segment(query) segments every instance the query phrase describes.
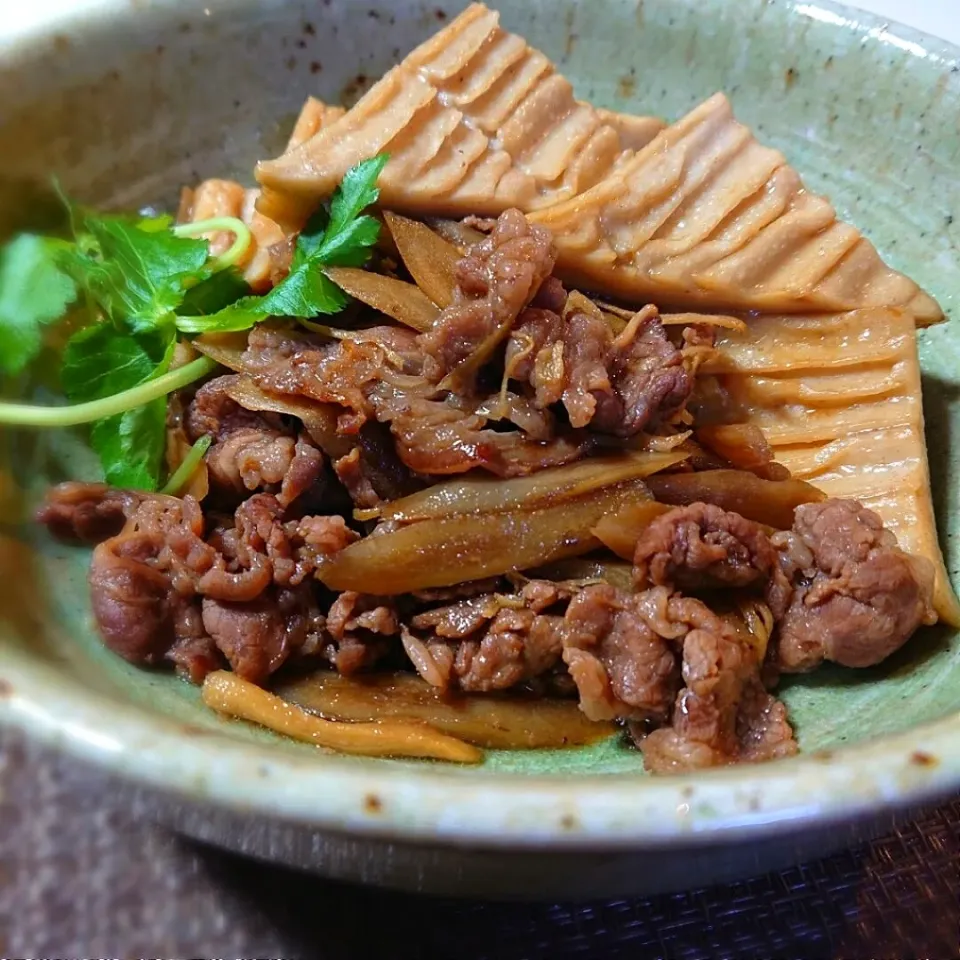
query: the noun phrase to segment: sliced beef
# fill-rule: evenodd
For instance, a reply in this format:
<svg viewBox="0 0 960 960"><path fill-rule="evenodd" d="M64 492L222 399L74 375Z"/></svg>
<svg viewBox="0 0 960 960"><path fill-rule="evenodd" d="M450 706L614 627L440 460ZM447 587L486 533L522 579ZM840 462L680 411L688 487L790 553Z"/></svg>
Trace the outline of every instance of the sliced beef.
<svg viewBox="0 0 960 960"><path fill-rule="evenodd" d="M520 476L578 459L590 449L589 438L576 434L562 434L546 441L531 440L521 431L499 432L488 427L489 415L477 411L483 404L466 401L454 395L440 397L432 386L423 381L419 384L401 383L387 373L370 393L379 420L389 423L401 459L414 473L430 475L451 475L481 468L500 476Z"/></svg>
<svg viewBox="0 0 960 960"><path fill-rule="evenodd" d="M535 404L544 408L562 402L572 426L625 437L659 426L679 413L692 393L693 379L684 367L682 352L668 340L656 310L651 307L637 313L620 334L615 334L608 318L589 301L577 294L570 297L560 314L536 305L524 310L511 332L505 355L505 371L507 378L531 385ZM551 294L541 301L556 304L559 299Z"/></svg>
<svg viewBox="0 0 960 960"><path fill-rule="evenodd" d="M671 510L652 521L638 538L634 556L634 578L638 586L662 585L695 591L723 586L739 588L756 586L764 591L766 600L776 618L782 616L790 600L791 587L778 562L778 556L768 536L757 523L711 504L696 503Z"/></svg>
<svg viewBox="0 0 960 960"><path fill-rule="evenodd" d="M210 436L215 440L205 456L211 479L218 490L236 500L255 490L275 491L283 504L290 504L318 480L323 466L322 454L305 431L299 435L276 414L248 411L235 402L227 393L236 376L228 375L211 380L198 389L188 408L185 423L188 437L194 442L202 436Z"/></svg>
<svg viewBox="0 0 960 960"><path fill-rule="evenodd" d="M579 693L581 709L591 720L632 719L662 721L666 719L680 683L679 659L671 645L652 629L639 613L637 598L608 585L593 585L585 588L574 597L565 614L563 625L563 657Z"/></svg>
<svg viewBox="0 0 960 960"><path fill-rule="evenodd" d="M321 641L324 620L317 607L310 584L295 590L271 588L254 599L243 602L228 602L205 597L202 602L203 626L228 661L232 670L249 682L261 684L293 654L308 644L315 649Z"/></svg>
<svg viewBox="0 0 960 960"><path fill-rule="evenodd" d="M96 547L89 576L95 620L106 645L132 662L154 665L169 657L183 674L196 682L221 663L221 652L236 672L255 682L261 682L293 652L317 652L326 641L311 576L320 564L358 537L340 517L308 516L285 522L279 499L269 494L255 494L239 506L231 524L217 528L206 537L200 506L192 499L142 495L120 533Z"/></svg>
<svg viewBox="0 0 960 960"><path fill-rule="evenodd" d="M786 706L758 682L751 680L745 685L737 715L737 727L738 759L742 762L764 762L797 754L798 747L788 718Z"/></svg>
<svg viewBox="0 0 960 960"><path fill-rule="evenodd" d="M194 582L215 563L215 551L203 541L203 518L198 504L190 498L181 501L170 497L143 498L120 534L99 544L94 551L89 576L93 613L101 636L108 647L131 662L152 665L159 664L176 641L194 636L195 622L183 608L192 601Z"/></svg>
<svg viewBox="0 0 960 960"><path fill-rule="evenodd" d="M560 663L562 650L562 617L544 612L566 602L571 594L559 585L547 582L531 581L516 595L490 594L474 597L416 615L403 630L404 649L416 669L427 682L444 689L455 688L470 692L488 692L510 688L551 672Z"/></svg>
<svg viewBox="0 0 960 960"><path fill-rule="evenodd" d="M255 494L238 507L231 527L216 531L216 541L222 560L200 581L199 588L204 595L224 600L251 600L272 583L283 588L300 585L315 573L323 562L359 537L340 516L310 516L283 522L283 506L271 494Z"/></svg>
<svg viewBox="0 0 960 960"><path fill-rule="evenodd" d="M876 665L900 647L920 625L937 622L932 605L934 570L928 559L909 555L898 547L895 535L884 528L880 517L856 501L833 499L797 507L793 531L775 534L774 541L781 551L782 564L797 586L793 598L779 626L779 667L788 673L810 670L826 659L852 668Z"/></svg>
<svg viewBox="0 0 960 960"><path fill-rule="evenodd" d="M451 304L442 312L432 329L420 336L417 341L425 355L424 373L431 382L438 382L480 351L489 354L498 343L505 340L515 320L553 271L556 255L550 231L530 224L519 210L506 210L498 219L490 235L472 245L457 265L456 283Z"/></svg>
<svg viewBox="0 0 960 960"><path fill-rule="evenodd" d="M394 645L390 640L400 635L399 617L393 599L361 594L353 591L345 591L338 596L328 611L326 625L329 638L322 655L342 674L349 675L370 667L382 660Z"/></svg>
<svg viewBox="0 0 960 960"><path fill-rule="evenodd" d="M37 521L46 525L52 534L63 541L96 544L120 533L130 515L140 502L141 498L136 492L119 490L100 483L64 482L50 489L36 515Z"/></svg>
<svg viewBox="0 0 960 960"><path fill-rule="evenodd" d="M642 737L640 743L647 769L655 773L674 773L750 760L757 761L795 754L797 747L783 708L763 688L754 649L726 619L719 617L697 599L672 598L670 602L671 619L686 626L688 630L682 642L682 677L685 685L676 698L671 723Z"/></svg>
<svg viewBox="0 0 960 960"><path fill-rule="evenodd" d="M225 660L214 639L208 635L204 626L201 607L195 603L191 603L186 608L189 612L190 619L196 621L196 627L191 628L186 635L179 636L167 653L165 658L173 663L177 673L186 680L197 685L201 684L208 673L223 668Z"/></svg>
<svg viewBox="0 0 960 960"><path fill-rule="evenodd" d="M265 389L280 393L297 394L346 408L339 422L340 434L359 440L360 454L348 450L335 461L335 470L360 506L375 505L374 494L381 498L396 492L397 481L413 487L412 475L450 475L480 467L501 476L518 476L577 459L590 449L589 439L574 433L534 440L519 430L505 432L488 427L489 421L500 418L483 397L464 396L444 392L421 374L425 356L409 332L397 333L397 328L371 328L363 333L371 339L320 342L268 326L252 333L243 359L244 369ZM386 474L373 471L367 447L383 440L366 429L372 420L389 426L397 456L407 472L402 475L385 460ZM541 419L536 435L544 437Z"/></svg>
<svg viewBox="0 0 960 960"><path fill-rule="evenodd" d="M618 411L611 405L600 408L600 415L593 425L595 429L620 436L632 436L644 429L656 427L669 420L683 408L693 389L693 380L684 367L681 353L668 339L658 315L654 309L648 308L637 313L624 330L614 338L608 360L614 390L623 411Z"/></svg>
<svg viewBox="0 0 960 960"><path fill-rule="evenodd" d="M275 393L303 396L342 407L352 415L341 420L341 432L354 435L374 413L366 393L380 378L381 371L386 367L415 378L421 373L423 358L416 345L416 334L398 327L373 327L353 332L349 338L324 340L306 333L281 326L260 325L251 332L241 363L245 372L254 378L262 388Z"/></svg>

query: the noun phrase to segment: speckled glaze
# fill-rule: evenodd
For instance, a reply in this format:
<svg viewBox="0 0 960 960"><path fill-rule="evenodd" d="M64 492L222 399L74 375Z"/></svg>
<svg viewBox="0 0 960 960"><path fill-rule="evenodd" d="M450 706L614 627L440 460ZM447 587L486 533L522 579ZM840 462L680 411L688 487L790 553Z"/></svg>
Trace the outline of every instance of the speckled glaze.
<svg viewBox="0 0 960 960"><path fill-rule="evenodd" d="M856 673L827 669L783 689L805 754L791 761L658 780L643 776L638 755L615 740L580 750L496 753L476 769L334 756L214 717L200 706L196 690L167 675L137 671L102 651L91 628L84 576L88 554L55 544L24 520L47 482L97 473L80 434L0 434L0 719L106 768L137 808L207 840L339 877L447 893L557 897L657 891L771 868L854 841L903 811L960 789L960 639L945 630L930 630L880 669ZM70 192L91 203L173 205L179 186L216 173L248 179L255 159L275 152L306 93L347 101L463 5L415 0L205 0L50 0L0 25L0 233L48 210L40 185L55 172ZM504 22L556 59L582 95L601 105L675 117L719 88L730 94L739 116L790 157L808 181L871 237L893 265L919 280L952 314L960 287L958 150L960 146L960 49L833 4L749 0L501 0ZM955 320L923 333L921 351L935 501L952 576L959 570L956 445L960 442L960 338ZM43 385L3 384L6 392L46 397Z"/></svg>

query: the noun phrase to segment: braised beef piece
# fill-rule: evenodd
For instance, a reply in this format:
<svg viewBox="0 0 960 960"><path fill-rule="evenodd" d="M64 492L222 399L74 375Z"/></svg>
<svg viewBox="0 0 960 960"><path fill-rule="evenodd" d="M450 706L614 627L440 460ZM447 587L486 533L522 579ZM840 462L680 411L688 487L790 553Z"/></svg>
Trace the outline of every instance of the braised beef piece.
<svg viewBox="0 0 960 960"><path fill-rule="evenodd" d="M393 645L389 640L400 635L399 618L394 599L377 597L346 590L338 596L328 611L326 624L328 636L322 654L342 675L349 675L375 665L387 656Z"/></svg>
<svg viewBox="0 0 960 960"><path fill-rule="evenodd" d="M664 726L642 737L639 742L647 769L655 773L673 773L749 760L757 762L796 753L797 746L783 708L762 687L754 646L744 641L732 624L695 599L675 597L669 601L671 619L687 628L682 643L682 672L684 687L677 696L670 726Z"/></svg>
<svg viewBox="0 0 960 960"><path fill-rule="evenodd" d="M438 382L460 366L480 348L486 350L506 338L515 320L553 271L556 255L550 232L542 227L531 225L520 211L513 209L501 214L489 236L471 246L456 267L456 283L451 304L445 308L431 330L418 337L418 344L425 354L424 374L431 382ZM461 386L471 384L468 377Z"/></svg>
<svg viewBox="0 0 960 960"><path fill-rule="evenodd" d="M214 531L210 541L217 546L221 561L199 582L200 592L224 600L252 600L272 582L279 587L298 586L313 575L323 561L356 540L358 536L340 516L310 516L283 522L283 509L278 500L270 494L255 494L238 507L230 527Z"/></svg>
<svg viewBox="0 0 960 960"><path fill-rule="evenodd" d="M308 516L285 521L283 507L272 494L256 494L240 504L230 526L216 528L205 538L203 514L195 500L141 494L121 532L95 549L89 575L94 616L105 645L132 662L155 665L167 657L195 683L221 663L221 653L240 676L259 684L293 652L315 653L328 643L312 575L324 560L358 538L339 516Z"/></svg>
<svg viewBox="0 0 960 960"><path fill-rule="evenodd" d="M141 499L140 495L132 491L118 490L101 483L88 483L71 481L62 483L48 490L44 502L35 514L37 522L46 525L54 536L62 541L95 544L118 534L126 523L128 516L135 510Z"/></svg>
<svg viewBox="0 0 960 960"><path fill-rule="evenodd" d="M513 687L552 671L560 662L562 649L561 617L545 612L565 603L571 594L561 585L545 581L529 581L517 595L486 594L417 614L411 619L409 628L402 627L404 648L415 668L426 681L442 689L455 688L470 692L489 692Z"/></svg>
<svg viewBox="0 0 960 960"><path fill-rule="evenodd" d="M269 588L252 600L241 602L230 602L204 597L202 601L203 627L226 657L233 671L250 682L261 684L292 655L308 644L315 651L323 641L324 619L318 608L311 584L294 589Z"/></svg>
<svg viewBox="0 0 960 960"><path fill-rule="evenodd" d="M852 668L876 665L900 647L920 625L937 622L932 605L934 570L928 559L907 554L898 547L895 535L884 528L880 517L854 500L831 499L797 507L793 531L776 534L773 541L780 548L782 565L797 586L793 598L779 626L779 667L788 673L810 670L826 659Z"/></svg>
<svg viewBox="0 0 960 960"><path fill-rule="evenodd" d="M562 402L572 426L625 437L659 426L681 410L692 392L693 380L684 367L681 351L669 341L654 308L639 312L620 334L615 334L608 320L598 310L578 309L571 298L561 314L534 305L522 313L514 327L506 349L505 366L507 377L532 386L535 403L542 408ZM553 293L542 301L556 303L558 299Z"/></svg>
<svg viewBox="0 0 960 960"><path fill-rule="evenodd" d="M580 707L589 718L666 726L642 746L651 768L663 771L787 755L797 749L783 707L764 690L755 646L734 621L721 618L700 602L658 586L635 594L603 584L562 584L534 580L514 594L489 593L418 613L402 629L404 649L420 676L437 687L484 693L513 687L545 685L579 696Z"/></svg>
<svg viewBox="0 0 960 960"><path fill-rule="evenodd" d="M208 673L223 668L226 662L214 639L208 634L204 626L201 608L195 603L189 603L184 608L184 613L189 619L183 633L177 629L178 638L166 654L166 659L172 663L180 676L199 686Z"/></svg>
<svg viewBox="0 0 960 960"><path fill-rule="evenodd" d="M790 600L791 586L779 565L777 552L759 524L711 504L695 503L673 509L654 519L638 538L634 556L634 578L638 586L663 585L694 591L724 586L739 588L756 586L764 590L766 600L776 618L782 616Z"/></svg>
<svg viewBox="0 0 960 960"><path fill-rule="evenodd" d="M421 374L424 356L410 331L397 335L397 328L372 328L364 332L373 338L362 342L347 340L324 343L269 327L251 332L243 364L266 390L300 395L346 407L347 415L340 418L340 432L361 438L359 460L350 454L334 467L364 507L370 505L379 485L371 469L364 469L363 427L371 418L389 426L400 461L416 475L450 475L480 467L502 476L522 475L579 458L590 449L590 439L573 433L536 442L519 431L503 432L488 428L489 421L500 417L485 413L485 398L466 397L441 391ZM382 331L391 331L389 340Z"/></svg>
<svg viewBox="0 0 960 960"><path fill-rule="evenodd" d="M216 489L236 500L255 490L274 491L285 506L308 490L319 479L323 466L322 454L305 431L298 436L277 414L248 411L231 399L227 391L237 377L228 375L207 382L198 389L188 408L185 420L187 434L192 442L207 434L215 440L205 456L210 476Z"/></svg>
<svg viewBox="0 0 960 960"><path fill-rule="evenodd" d="M347 454L337 459L333 464L334 472L348 493L355 506L361 508L375 507L382 502L401 498L423 488L424 482L411 471L400 459L388 427L378 422L367 422L361 428L356 438L357 443Z"/></svg>
<svg viewBox="0 0 960 960"><path fill-rule="evenodd" d="M692 391L693 379L684 367L680 351L668 340L661 322L655 311L649 309L637 313L623 332L613 338L608 360L613 388L622 409L603 408L603 415L593 423L594 429L624 437L632 436L644 429L652 429L669 420L684 407Z"/></svg>
<svg viewBox="0 0 960 960"><path fill-rule="evenodd" d="M192 601L195 581L213 566L216 552L203 541L203 518L198 504L191 498L149 497L142 500L121 533L99 544L94 551L89 574L93 612L101 636L108 647L131 662L154 665L159 663L179 639L195 639L195 620L182 609Z"/></svg>
<svg viewBox="0 0 960 960"><path fill-rule="evenodd" d="M434 388L424 382L420 387L399 384L387 374L372 390L370 396L376 406L378 419L389 423L401 460L414 472L426 475L450 475L481 468L502 477L520 476L576 460L590 450L591 442L588 437L576 433L562 434L544 442L533 441L519 431L500 432L487 427L490 416L480 412L481 403L467 401L453 394L443 397L437 395Z"/></svg>
<svg viewBox="0 0 960 960"><path fill-rule="evenodd" d="M665 721L668 717L670 708L680 684L680 663L673 646L653 630L639 613L643 598L624 593L609 585L593 585L585 588L573 598L564 616L563 629L563 657L578 691L581 709L591 720L631 719Z"/></svg>

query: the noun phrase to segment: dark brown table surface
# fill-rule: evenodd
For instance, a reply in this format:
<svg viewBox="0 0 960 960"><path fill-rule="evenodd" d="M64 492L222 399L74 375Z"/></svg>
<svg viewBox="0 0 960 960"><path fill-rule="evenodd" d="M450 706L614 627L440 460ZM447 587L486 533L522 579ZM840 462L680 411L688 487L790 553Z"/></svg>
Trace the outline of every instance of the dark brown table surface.
<svg viewBox="0 0 960 960"><path fill-rule="evenodd" d="M13 738L0 736L0 957L101 958L280 957L307 960L441 958L453 960L614 957L715 958L928 958L938 960L960 957L960 799L927 814L890 836L842 855L721 888L710 888L646 899L586 904L504 904L433 899L346 886L248 861L196 845L149 823L135 822L111 799L111 792L96 772Z"/></svg>

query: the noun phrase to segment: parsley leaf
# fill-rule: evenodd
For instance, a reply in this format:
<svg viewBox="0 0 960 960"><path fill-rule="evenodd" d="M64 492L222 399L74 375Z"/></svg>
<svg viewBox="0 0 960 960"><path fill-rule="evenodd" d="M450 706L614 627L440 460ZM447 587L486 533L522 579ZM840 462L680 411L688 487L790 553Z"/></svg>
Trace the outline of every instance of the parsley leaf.
<svg viewBox="0 0 960 960"><path fill-rule="evenodd" d="M83 222L84 232L78 235L75 248L63 256L63 267L109 319L135 333L167 324L173 336L174 319L173 314L182 301L188 287L205 277L204 269L208 258L208 244L205 240L181 238L170 232L168 218L140 221L115 216L105 217L86 215Z"/></svg>
<svg viewBox="0 0 960 960"><path fill-rule="evenodd" d="M329 210L323 209L317 212L299 236L288 276L265 295L245 297L207 317L177 317L177 327L186 333L231 332L247 329L271 316L305 318L336 313L346 306L348 298L323 272L323 267L338 266L360 267L366 263L379 234L379 221L361 212L378 199L377 179L388 159L386 153L359 163L349 170L333 195Z"/></svg>
<svg viewBox="0 0 960 960"><path fill-rule="evenodd" d="M65 349L61 379L65 393L72 403L83 403L106 398L144 383L166 371L172 354L172 343L164 350L156 337L140 338L116 329L112 324L100 323L79 331L70 340ZM166 398L159 398L136 408L96 421L91 432L91 445L100 457L106 481L118 487L149 490L157 489L165 442Z"/></svg>
<svg viewBox="0 0 960 960"><path fill-rule="evenodd" d="M56 261L56 242L31 234L22 234L0 249L0 371L8 375L14 375L22 371L39 353L41 345L41 328L62 318L67 308L76 298L76 289L72 280L61 272Z"/></svg>
<svg viewBox="0 0 960 960"><path fill-rule="evenodd" d="M219 311L250 293L250 287L236 268L228 268L216 272L207 279L187 291L181 304L177 309L178 317L193 316L206 316Z"/></svg>

